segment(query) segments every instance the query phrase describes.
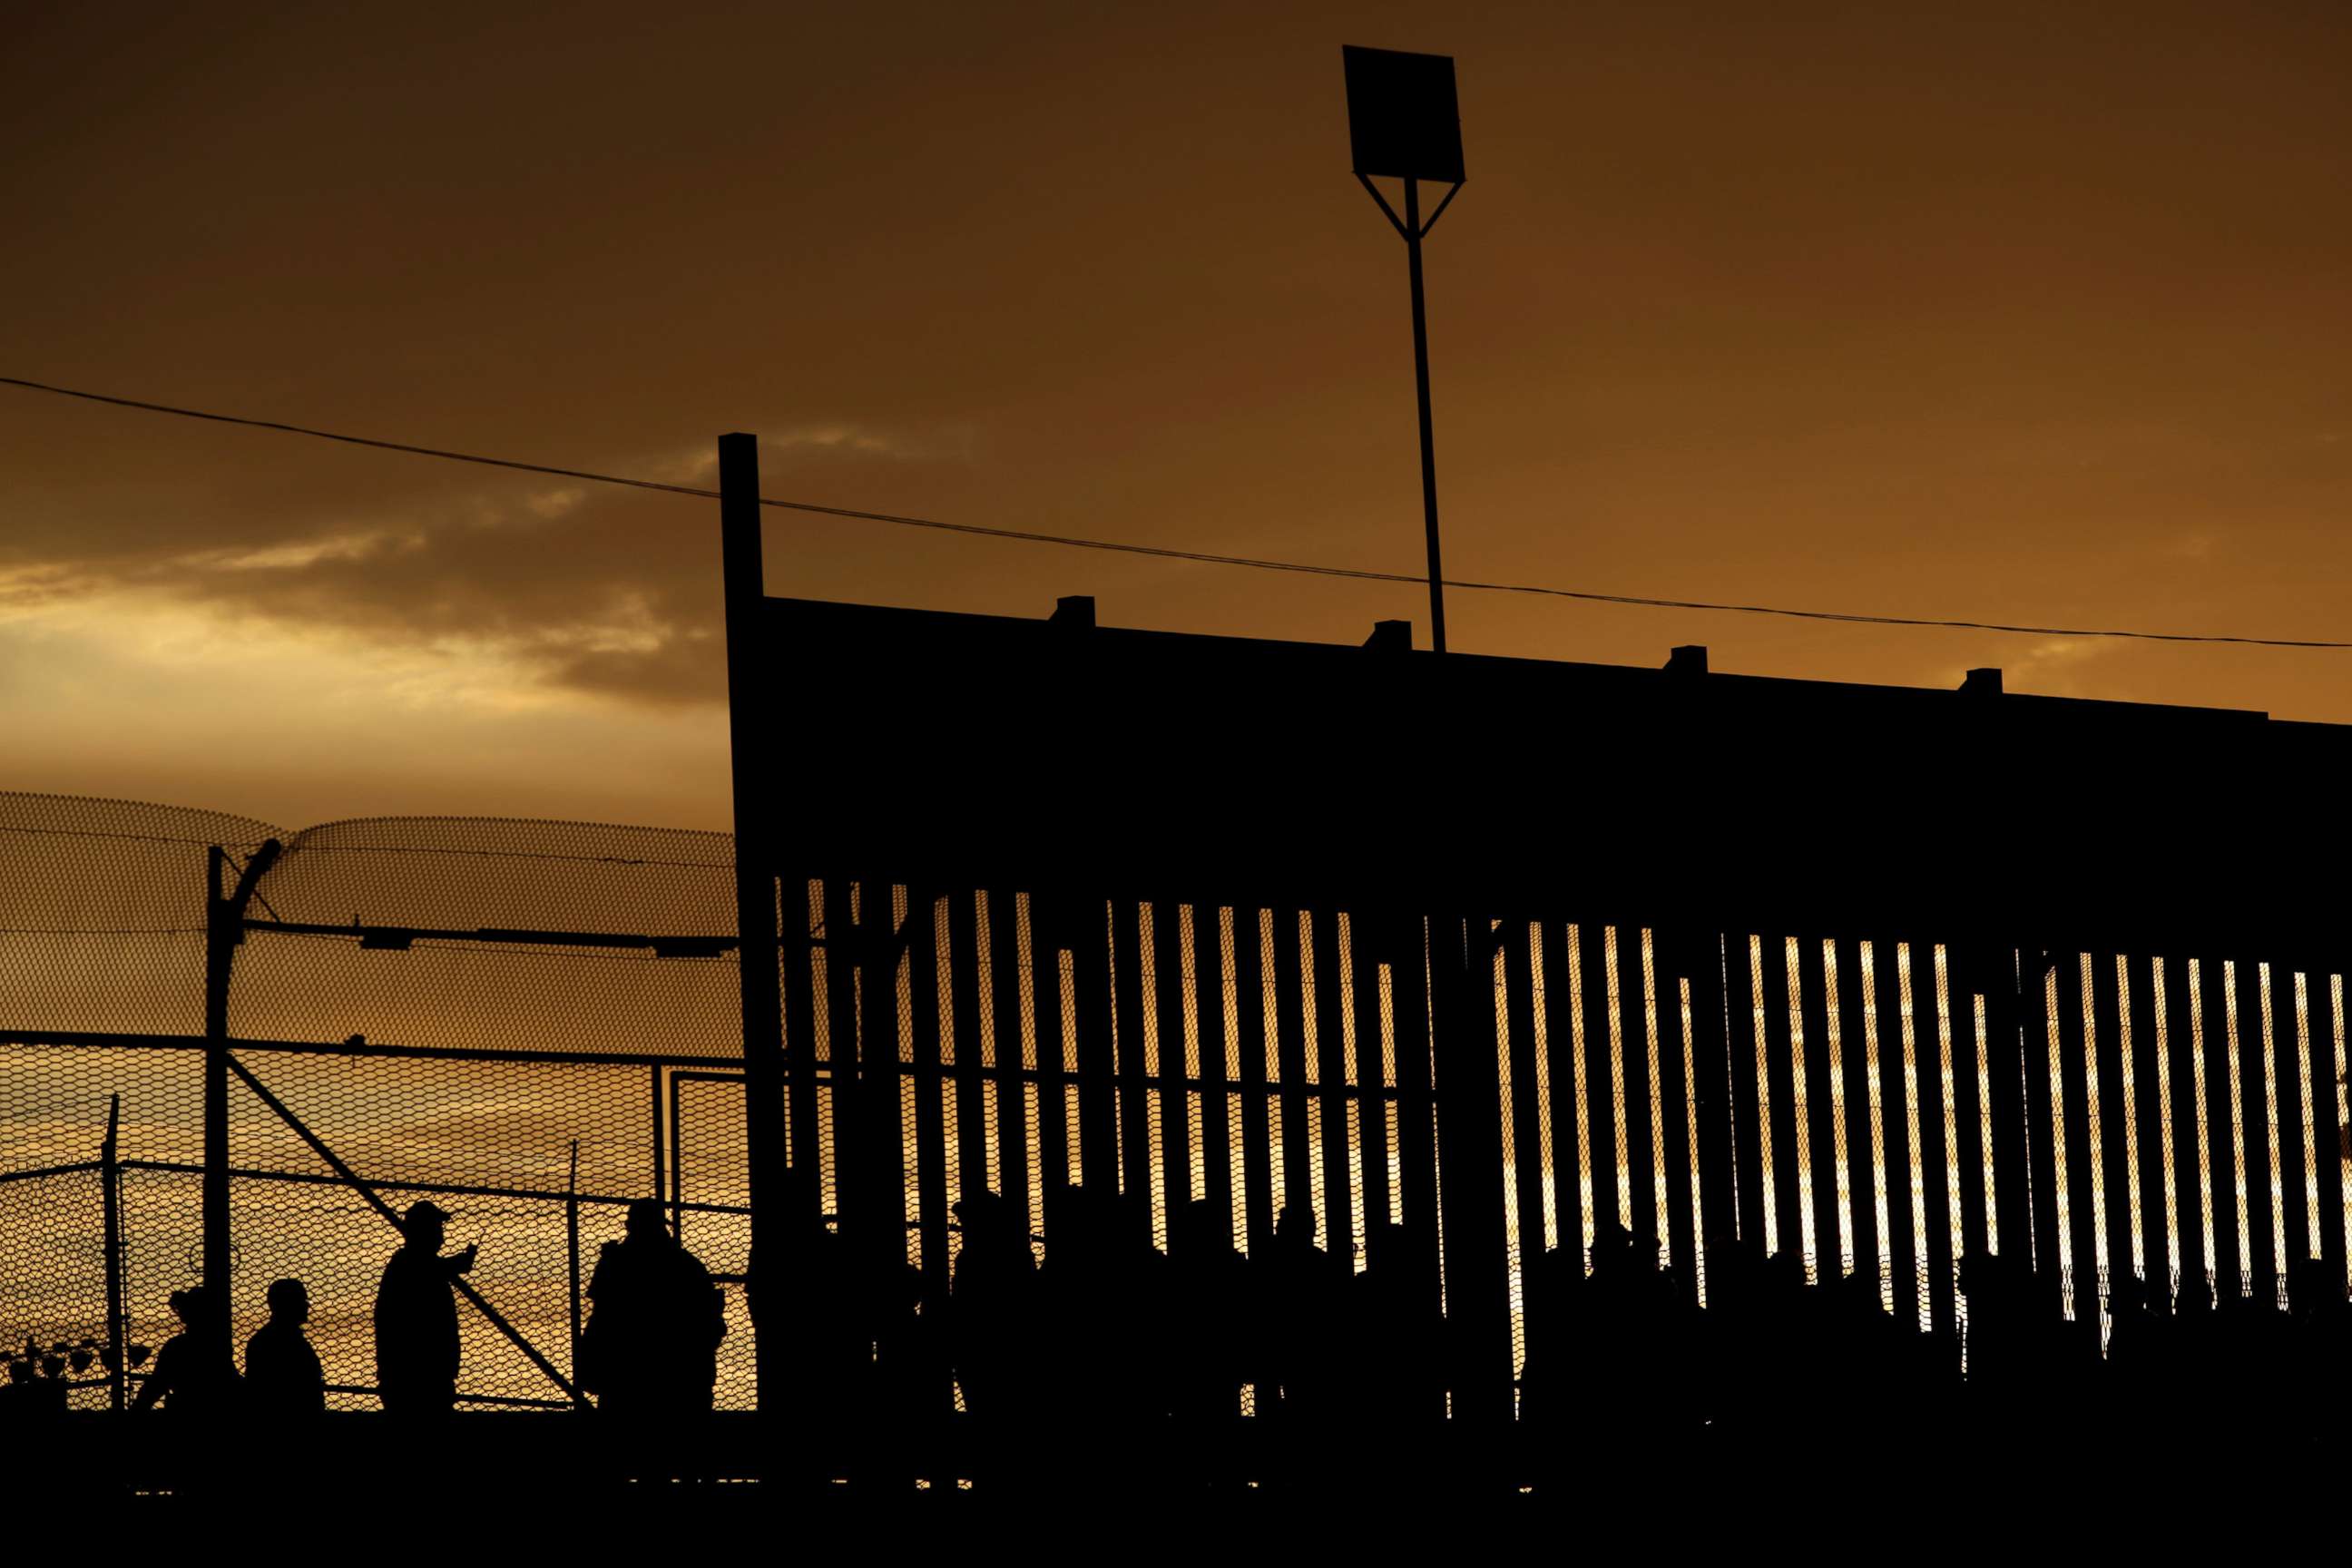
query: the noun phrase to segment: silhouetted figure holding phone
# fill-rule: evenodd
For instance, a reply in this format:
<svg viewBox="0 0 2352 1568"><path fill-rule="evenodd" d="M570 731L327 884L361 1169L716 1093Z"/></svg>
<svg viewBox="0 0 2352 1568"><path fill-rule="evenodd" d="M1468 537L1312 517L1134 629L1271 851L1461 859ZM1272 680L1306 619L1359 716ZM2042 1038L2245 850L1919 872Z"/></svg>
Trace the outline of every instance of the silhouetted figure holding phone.
<svg viewBox="0 0 2352 1568"><path fill-rule="evenodd" d="M453 1279L473 1268L478 1250L474 1245L447 1258L441 1256L448 1215L428 1200L411 1205L401 1225L406 1241L386 1263L374 1303L373 1316L378 1387L386 1412L405 1415L446 1414L453 1408L461 1352Z"/></svg>
<svg viewBox="0 0 2352 1568"><path fill-rule="evenodd" d="M239 1379L227 1345L225 1302L212 1287L201 1285L171 1293L169 1304L184 1327L159 1347L154 1363L131 1408L143 1412L159 1405L174 1415L217 1416L227 1413L236 1401Z"/></svg>
<svg viewBox="0 0 2352 1568"><path fill-rule="evenodd" d="M597 1396L599 1410L628 1417L672 1418L707 1412L712 1407L718 1347L726 1334L723 1296L704 1266L671 1234L659 1202L646 1197L628 1205L624 1238L604 1244L587 1290L593 1308L581 1347L583 1385Z"/></svg>
<svg viewBox="0 0 2352 1568"><path fill-rule="evenodd" d="M288 1278L276 1280L268 1289L268 1321L248 1340L246 1350L246 1390L247 1409L257 1417L278 1418L320 1414L326 1407L321 1362L303 1331L310 1313L307 1289L299 1279Z"/></svg>

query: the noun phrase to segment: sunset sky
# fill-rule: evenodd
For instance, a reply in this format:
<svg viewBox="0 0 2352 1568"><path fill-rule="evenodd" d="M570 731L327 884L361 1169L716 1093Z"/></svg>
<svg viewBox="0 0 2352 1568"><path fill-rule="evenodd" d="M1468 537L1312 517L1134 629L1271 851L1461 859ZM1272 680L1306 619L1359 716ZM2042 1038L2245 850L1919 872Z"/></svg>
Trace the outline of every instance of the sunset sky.
<svg viewBox="0 0 2352 1568"><path fill-rule="evenodd" d="M1190 5L5 7L0 58L0 374L547 463L708 484L718 432L760 433L769 495L998 526L1411 572L1423 564L1403 247L1349 174L1340 45L1455 54L1470 181L1428 248L1438 459L1450 573L1592 590L1937 617L2352 640L2352 11L2341 5ZM715 504L431 462L0 389L0 787L157 798L298 824L352 815L446 811L726 826ZM1447 604L1456 649L1654 666L1675 643L1707 643L1718 670L1943 686L1997 664L2013 690L2239 707L2352 722L2352 654L1853 626L1456 592ZM771 592L1027 616L1090 592L1106 624L1356 642L1379 617L1428 622L1423 591L1137 559L776 513L768 531Z"/></svg>

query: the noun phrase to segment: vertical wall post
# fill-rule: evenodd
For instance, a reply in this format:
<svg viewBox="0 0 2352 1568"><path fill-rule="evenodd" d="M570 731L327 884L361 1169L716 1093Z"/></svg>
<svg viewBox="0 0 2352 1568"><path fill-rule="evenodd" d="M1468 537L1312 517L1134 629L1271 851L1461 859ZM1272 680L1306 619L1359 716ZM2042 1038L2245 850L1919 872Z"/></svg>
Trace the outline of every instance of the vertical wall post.
<svg viewBox="0 0 2352 1568"><path fill-rule="evenodd" d="M2040 936L2033 936L2017 952L2014 1026L2005 1026L1995 1047L2018 1050L2023 1089L2014 1138L2021 1145L2027 1203L2037 1292L2046 1310L2055 1315L2062 1301L2056 1163L2064 1133L2053 1110L2053 1086L2051 1036L2055 1020L2051 1011L2051 972L2053 957ZM2003 1237L2011 1235L2007 1194L2021 1185L1997 1171ZM2001 1103L2013 1096L2000 1082L1996 1066L1996 1163L2001 1155Z"/></svg>
<svg viewBox="0 0 2352 1568"><path fill-rule="evenodd" d="M665 1122L675 1119L676 1108L674 1093L669 1105L665 1105L664 1069L658 1064L649 1069L649 1086L651 1180L650 1195L659 1202L670 1192L669 1163L675 1140L666 1137ZM674 1233L677 1228L679 1216L674 1202L670 1206L670 1223Z"/></svg>
<svg viewBox="0 0 2352 1568"><path fill-rule="evenodd" d="M111 1096L107 1128L100 1152L101 1192L107 1334L107 1355L104 1363L109 1373L110 1408L120 1413L127 1407L126 1321L124 1305L123 1260L121 1224L119 1132L120 1094Z"/></svg>
<svg viewBox="0 0 2352 1568"><path fill-rule="evenodd" d="M735 874L745 1090L746 1173L751 1209L752 1255L760 1256L763 1226L776 1226L785 1196L782 1051L775 861L767 825L779 806L765 773L757 697L761 689L760 619L764 596L757 441L753 435L732 432L719 438L724 623L735 847ZM755 1332L755 1380L762 1408L768 1393L781 1386L784 1349ZM771 1236L770 1256L782 1247L782 1237Z"/></svg>
<svg viewBox="0 0 2352 1568"><path fill-rule="evenodd" d="M1432 983L1436 989L1434 1058L1447 1316L1454 1328L1453 1416L1487 1426L1510 1422L1514 1413L1499 1074L1491 965L1496 949L1486 921L1449 914L1433 921Z"/></svg>
<svg viewBox="0 0 2352 1568"><path fill-rule="evenodd" d="M1083 897L1072 894L1052 911L1055 919L1066 919L1076 994L1077 1099L1080 1182L1097 1201L1118 1192L1119 1181L1119 1135L1114 990L1111 968L1117 934L1111 905L1099 896ZM1121 953L1131 973L1133 955ZM1131 924L1135 909L1123 906ZM1139 1041L1139 1017L1132 1026Z"/></svg>
<svg viewBox="0 0 2352 1568"><path fill-rule="evenodd" d="M1381 910L1382 930L1388 934L1391 999L1391 1024L1395 1037L1399 1116L1396 1179L1412 1259L1410 1277L1419 1279L1419 1303L1429 1311L1441 1310L1443 1297L1430 1009L1430 928L1423 916L1391 908ZM1553 1076L1554 1092L1564 1079Z"/></svg>
<svg viewBox="0 0 2352 1568"><path fill-rule="evenodd" d="M202 1104L203 1128L203 1171L200 1199L201 1279L214 1299L214 1321L209 1330L220 1342L221 1353L233 1355L233 1275L228 1119L228 999L235 954L245 940L245 915L260 879L274 865L283 847L274 837L258 846L239 872L230 891L222 891L229 858L221 845L208 847L206 880L206 952L204 1025L205 1047Z"/></svg>
<svg viewBox="0 0 2352 1568"><path fill-rule="evenodd" d="M656 1173L658 1197L660 1183L666 1179L670 1229L683 1242L684 1181L682 1168L682 1152L685 1142L683 1114L683 1080L674 1075L667 1075L666 1089L667 1127L666 1168L658 1164Z"/></svg>
<svg viewBox="0 0 2352 1568"><path fill-rule="evenodd" d="M1707 1259L1727 1258L1738 1236L1731 1036L1727 1007L1726 942L1721 932L1702 929L1674 933L1682 969L1691 989L1693 1031L1689 1043L1696 1080L1692 1087L1698 1131L1697 1169L1700 1215L1697 1253Z"/></svg>
<svg viewBox="0 0 2352 1568"><path fill-rule="evenodd" d="M583 1336L583 1291L578 1184L579 1144L577 1139L571 1141L565 1205L568 1280L568 1321L570 1353L567 1367L575 1387L580 1385ZM585 1399L578 1401L584 1408Z"/></svg>

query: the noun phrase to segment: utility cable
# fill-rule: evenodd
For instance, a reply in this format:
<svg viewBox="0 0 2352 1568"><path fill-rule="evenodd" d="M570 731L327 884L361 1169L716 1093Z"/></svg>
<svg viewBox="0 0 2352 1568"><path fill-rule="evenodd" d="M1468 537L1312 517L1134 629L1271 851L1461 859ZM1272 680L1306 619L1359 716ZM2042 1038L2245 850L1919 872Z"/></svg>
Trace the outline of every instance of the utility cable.
<svg viewBox="0 0 2352 1568"><path fill-rule="evenodd" d="M2352 641L2059 626L1973 619L1922 617L1614 594L1530 584L1445 578L1444 586L1468 591L1515 594L1628 606L1738 614L1842 623L2047 636L2319 649L2352 649ZM1202 563L1362 581L1426 585L1426 575L1247 556L974 524L761 496L758 503L771 509L974 536ZM79 390L2 375L1 385L159 414L266 430L427 458L705 499L719 499L717 489L446 449Z"/></svg>

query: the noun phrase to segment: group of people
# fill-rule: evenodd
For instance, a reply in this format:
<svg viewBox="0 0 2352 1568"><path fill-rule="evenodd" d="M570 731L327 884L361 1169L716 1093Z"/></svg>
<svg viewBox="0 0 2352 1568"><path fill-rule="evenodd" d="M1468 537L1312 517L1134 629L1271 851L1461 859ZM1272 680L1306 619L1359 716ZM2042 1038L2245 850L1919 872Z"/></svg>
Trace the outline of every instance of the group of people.
<svg viewBox="0 0 2352 1568"><path fill-rule="evenodd" d="M586 1293L593 1308L576 1358L576 1380L604 1411L635 1417L686 1415L712 1407L718 1348L726 1332L723 1294L704 1268L673 1236L658 1202L647 1198L629 1205L624 1237L604 1243ZM169 1304L184 1328L162 1346L133 1402L133 1409L268 1418L316 1413L325 1409L327 1388L320 1360L306 1333L310 1306L303 1282L289 1278L274 1281L268 1289L268 1321L247 1341L242 1373L232 1359L226 1302L205 1284L172 1293ZM449 1215L430 1201L419 1201L402 1216L403 1243L384 1265L373 1307L376 1388L386 1412L404 1416L450 1412L455 1404L463 1352L457 1300L457 1279L475 1267L478 1246L444 1255Z"/></svg>
<svg viewBox="0 0 2352 1568"><path fill-rule="evenodd" d="M1227 1216L1204 1201L1174 1208L1162 1251L1139 1198L1074 1185L1049 1197L1043 1262L1034 1249L1024 1214L995 1193L971 1194L954 1205L961 1233L944 1292L930 1291L885 1237L877 1247L826 1229L809 1214L770 1267L754 1260L749 1304L759 1332L782 1334L793 1344L791 1403L853 1414L878 1426L937 1416L955 1408L996 1428L1047 1422L1097 1426L1142 1421L1334 1423L1394 1414L1444 1415L1443 1325L1432 1268L1416 1267L1402 1226L1371 1238L1367 1270L1318 1245L1318 1216L1303 1204L1286 1206L1256 1258L1234 1247Z"/></svg>
<svg viewBox="0 0 2352 1568"><path fill-rule="evenodd" d="M2294 1270L2283 1310L2261 1284L2222 1297L2194 1275L2176 1293L2119 1270L2102 1302L2086 1279L2068 1315L2057 1279L2009 1255L1971 1255L1959 1267L1957 1321L1932 1330L1889 1306L1875 1271L1813 1276L1799 1256L1735 1246L1709 1254L1704 1297L1637 1237L1604 1222L1591 1246L1545 1254L1523 1280L1519 1431L1566 1450L1599 1433L1641 1444L1765 1446L1859 1430L1970 1443L1995 1430L2027 1446L2092 1413L2117 1425L2187 1413L2288 1442L2318 1437L2352 1367L2352 1310L2315 1263ZM1448 1342L1433 1266L1398 1230L1370 1237L1369 1268L1319 1247L1311 1209L1285 1207L1266 1244L1244 1258L1213 1205L1179 1205L1160 1249L1136 1199L1069 1187L1050 1197L1042 1263L1033 1250L1024 1214L992 1193L958 1204L961 1236L946 1291L930 1293L887 1243L869 1253L808 1220L771 1286L753 1271L753 1316L791 1336L798 1400L887 1425L961 1409L1000 1429L1042 1421L1076 1430L1138 1422L1223 1422L1238 1416L1361 1433L1443 1418L1456 1356L1486 1347Z"/></svg>
<svg viewBox="0 0 2352 1568"><path fill-rule="evenodd" d="M1960 1323L1923 1330L1915 1312L1888 1312L1875 1272L1833 1275L1810 1284L1801 1258L1735 1246L1708 1254L1706 1302L1621 1228L1603 1225L1590 1258L1552 1252L1528 1283L1528 1352L1519 1403L1521 1422L1546 1428L1612 1431L1669 1442L1777 1443L1863 1425L1885 1440L1975 1442L1992 1433L2012 1449L2054 1440L2089 1420L2112 1432L2172 1430L2183 1418L2259 1443L2299 1444L2321 1437L2336 1419L2331 1405L2352 1366L2352 1309L2315 1262L2290 1271L2285 1310L2266 1283L2220 1297L2201 1275L2186 1276L2176 1293L2120 1270L2106 1286L2104 1337L2098 1299L2079 1286L2073 1317L2063 1310L2060 1280L2011 1255L1973 1254L1959 1264Z"/></svg>
<svg viewBox="0 0 2352 1568"><path fill-rule="evenodd" d="M304 1330L310 1315L307 1289L299 1279L273 1280L267 1292L268 1321L247 1340L242 1375L233 1359L226 1303L219 1291L205 1284L173 1292L168 1302L183 1329L163 1343L131 1406L135 1413L162 1407L181 1415L219 1416L232 1413L264 1417L297 1416L324 1411L326 1386L321 1363Z"/></svg>
<svg viewBox="0 0 2352 1568"><path fill-rule="evenodd" d="M1366 1269L1318 1246L1314 1211L1296 1203L1281 1210L1266 1245L1245 1258L1214 1205L1178 1205L1160 1249L1139 1196L1070 1185L1050 1196L1042 1263L1022 1211L993 1192L971 1194L955 1205L961 1237L942 1291L908 1266L895 1239L835 1232L809 1204L749 1274L746 1302L758 1331L785 1345L780 1405L829 1412L835 1426L883 1429L961 1411L988 1427L1231 1422L1244 1415L1298 1429L1416 1425L1445 1415L1451 1368L1433 1265L1398 1226L1370 1237ZM2105 1336L2085 1296L2068 1318L2053 1280L2011 1256L1972 1255L1960 1264L1961 1324L1932 1331L1885 1309L1876 1277L1854 1272L1811 1282L1801 1258L1736 1246L1708 1255L1705 1300L1633 1236L1604 1222L1590 1248L1546 1253L1524 1279L1518 1422L1528 1432L1601 1431L1663 1443L1788 1436L1869 1413L1885 1429L1967 1428L1984 1418L2095 1408L2122 1424L2192 1411L2288 1438L2317 1436L2352 1365L2352 1310L2313 1263L2291 1275L2285 1311L2255 1292L2215 1294L2197 1275L2170 1294L2125 1272L2108 1286ZM636 1417L679 1418L711 1409L725 1300L703 1265L673 1236L659 1203L641 1200L597 1258L574 1374L603 1411ZM162 1347L134 1407L291 1416L324 1408L326 1389L302 1282L285 1278L268 1287L269 1320L248 1339L239 1373L217 1294L202 1285L171 1298L184 1330ZM448 1411L463 1356L455 1293L478 1248L444 1255L447 1214L420 1201L403 1218L404 1243L385 1264L373 1310L377 1384L385 1409L399 1415Z"/></svg>

